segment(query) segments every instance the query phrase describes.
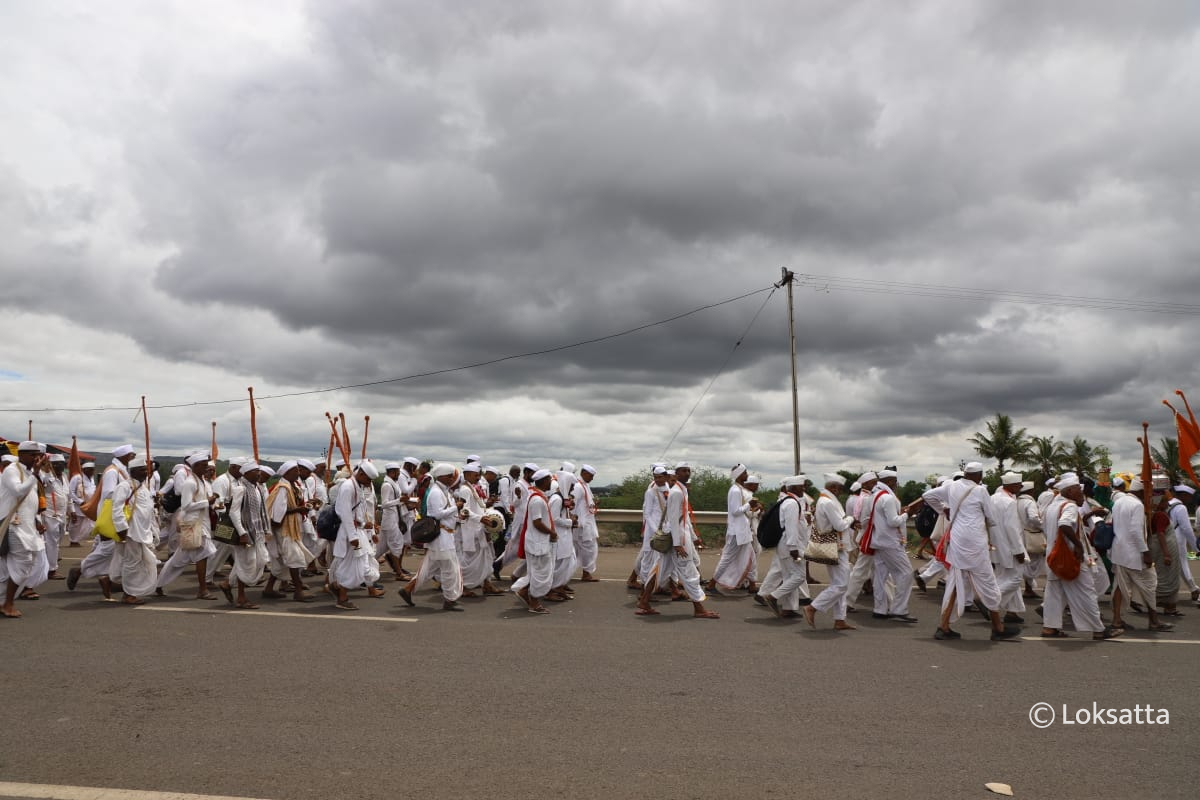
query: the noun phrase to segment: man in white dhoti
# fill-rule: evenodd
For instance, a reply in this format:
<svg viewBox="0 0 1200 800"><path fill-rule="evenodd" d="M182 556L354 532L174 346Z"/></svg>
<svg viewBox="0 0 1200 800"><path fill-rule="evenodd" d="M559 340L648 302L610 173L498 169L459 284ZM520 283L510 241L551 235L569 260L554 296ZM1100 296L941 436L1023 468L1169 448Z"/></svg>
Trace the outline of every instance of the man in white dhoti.
<svg viewBox="0 0 1200 800"><path fill-rule="evenodd" d="M747 467L739 463L731 469L733 483L727 493L727 527L725 541L718 564L707 587L710 591L729 592L745 589L751 593L756 593L758 588L751 576L757 557L753 543L752 521L762 510L761 504L746 485L749 475Z"/></svg>
<svg viewBox="0 0 1200 800"><path fill-rule="evenodd" d="M1047 553L1052 552L1059 537L1065 537L1072 553L1081 566L1078 576L1072 580L1064 580L1047 567L1047 579L1043 605L1043 625L1041 636L1045 638L1065 638L1069 636L1062 630L1064 609L1069 605L1076 630L1091 633L1093 640L1108 639L1121 635L1122 630L1104 625L1101 619L1093 582L1094 575L1089 560L1098 558L1090 545L1081 534L1083 522L1079 506L1083 501L1083 492L1078 478L1072 472L1060 477L1056 483L1058 494L1047 506L1043 516L1047 543Z"/></svg>
<svg viewBox="0 0 1200 800"><path fill-rule="evenodd" d="M287 461L279 467L279 480L270 491L267 502L271 526L266 545L269 561L267 566L270 572L263 594L264 598L281 599L290 588L294 602L313 602L314 598L305 591L306 587L302 581L301 571L313 560L313 555L303 544L303 521L309 510L299 483L300 467L297 461ZM378 565L374 558L372 549L372 557L368 566L367 583L371 585L378 576ZM384 592L369 586L370 597L382 597ZM276 580L282 582L281 591L275 591ZM366 513L369 520L372 507L367 503ZM363 495L369 500L371 495L368 489Z"/></svg>
<svg viewBox="0 0 1200 800"><path fill-rule="evenodd" d="M94 538L91 550L78 566L69 570L66 584L69 591L74 591L81 579L97 578L105 601L113 602L111 575L120 571L120 562L117 550L117 541L97 534ZM111 502L119 482L130 480L127 464L134 458L134 448L126 443L112 450L113 461L105 469L101 476L98 515L102 513L106 500ZM114 520L117 515L118 509L110 507L110 514Z"/></svg>
<svg viewBox="0 0 1200 800"><path fill-rule="evenodd" d="M66 578L58 572L61 543L66 533L70 504L68 485L64 477L66 457L61 454L53 454L48 456L49 469L41 473L46 506L41 515L45 530L44 537L47 561L50 570L48 580L62 580Z"/></svg>
<svg viewBox="0 0 1200 800"><path fill-rule="evenodd" d="M312 474L306 479L307 495L311 506L311 510L308 521L315 537L315 520L321 509L330 502L328 486L326 482L327 474L326 463L318 462L313 465ZM327 555L329 543L325 540L317 537L314 546L308 548L315 558L301 575L307 577L319 576L323 574L322 567L328 563Z"/></svg>
<svg viewBox="0 0 1200 800"><path fill-rule="evenodd" d="M553 547L554 559L553 575L551 583L552 589L544 599L553 602L562 602L574 598L574 590L568 585L577 565L575 556L573 530L576 521L572 514L573 500L564 495L564 485L553 480L549 496L551 513L557 537ZM568 478L568 483L574 483Z"/></svg>
<svg viewBox="0 0 1200 800"><path fill-rule="evenodd" d="M598 531L596 517L598 509L596 501L590 486L596 475L596 469L588 464L583 464L571 494L574 505L573 512L577 524L572 532L575 553L579 566L582 570L581 581L586 582L596 582L600 579L596 577L598 550Z"/></svg>
<svg viewBox="0 0 1200 800"><path fill-rule="evenodd" d="M178 514L178 546L160 571L155 592L161 594L163 589L182 575L188 565L195 565L198 584L197 599L212 600L218 597L208 592L206 579L207 561L216 551L212 541L210 513L217 499L204 475L211 457L207 452L197 452L188 456L182 469L176 472L174 479L174 488L180 498L180 506Z"/></svg>
<svg viewBox="0 0 1200 800"><path fill-rule="evenodd" d="M895 492L898 479L896 471L885 469L878 473L879 481L870 505L869 518L860 546L864 553L869 549L873 551L874 570L873 587L874 609L873 618L886 619L912 624L918 621L908 613L913 576L906 549L908 515L901 507ZM890 594L886 586L888 579L894 583L894 589Z"/></svg>
<svg viewBox="0 0 1200 800"><path fill-rule="evenodd" d="M463 470L464 479L454 491L455 498L462 501L460 523L457 529L456 544L461 553L459 556L463 587L462 597L475 597L479 596L474 590L478 588L483 595L502 595L506 593L495 587L489 579L492 567L493 553L488 535L482 524L482 519L488 508L488 492L478 484L481 466L477 463L468 463Z"/></svg>
<svg viewBox="0 0 1200 800"><path fill-rule="evenodd" d="M1040 597L1036 592L1036 581L1039 576L1043 575L1046 551L1042 517L1032 493L1037 489L1032 481L1024 481L1017 499L1018 514L1023 528L1023 536L1027 559L1022 569L1022 575L1025 587L1023 599L1036 599ZM1118 477L1114 482L1114 491L1117 487ZM1121 481L1120 486L1125 486Z"/></svg>
<svg viewBox="0 0 1200 800"><path fill-rule="evenodd" d="M211 482L213 492L218 498L214 507L218 516L218 529L227 531L231 526L228 518L234 483L241 477L241 469L246 460L242 458L234 458L229 460L227 471L215 477ZM209 559L206 571L206 580L211 588L215 588L213 584L218 570L231 560L235 549L233 545L214 538L215 554Z"/></svg>
<svg viewBox="0 0 1200 800"><path fill-rule="evenodd" d="M397 462L385 463L385 475L380 487L380 539L375 556L384 558L393 571L395 580L402 581L402 570L400 563L405 544L401 524L401 507L404 503L404 493L399 483L401 465Z"/></svg>
<svg viewBox="0 0 1200 800"><path fill-rule="evenodd" d="M38 516L38 472L47 466L48 461L36 442L28 441L18 444L17 463L12 463L0 473L0 519L11 518L6 534L0 541L0 583L4 588L4 599L0 614L8 618L18 618L23 615L15 607L14 602L19 591L24 596L37 596L33 590L44 582L49 572Z"/></svg>
<svg viewBox="0 0 1200 800"><path fill-rule="evenodd" d="M1181 576L1189 588L1191 601L1200 600L1200 590L1188 563L1188 554L1196 551L1196 535L1192 527L1190 513L1180 497L1193 495L1195 490L1185 485L1174 486L1174 493L1168 493L1169 497L1167 508L1168 517L1178 544L1179 562Z"/></svg>
<svg viewBox="0 0 1200 800"><path fill-rule="evenodd" d="M120 567L112 569L112 576L120 576L123 594L122 602L127 605L142 605L156 587L158 560L153 550L158 539L158 519L155 504L155 494L147 478L147 465L144 457L136 457L128 463L129 478L122 476L113 494L113 522L120 538L114 550L114 563Z"/></svg>
<svg viewBox="0 0 1200 800"><path fill-rule="evenodd" d="M681 462L675 466L676 482L668 493L666 505L665 531L671 535L673 548L664 554L651 550L656 566L652 567L639 599L636 614L642 616L656 615L661 613L651 607L650 600L659 581L666 581L672 576L678 581L687 597L693 603L693 617L703 619L719 619L719 613L704 608L703 601L707 598L701 585L699 572L695 564L695 537L690 520L690 505L687 486L691 473L690 465Z"/></svg>
<svg viewBox="0 0 1200 800"><path fill-rule="evenodd" d="M846 597L849 611L854 611L854 606L866 582L872 579L874 572L874 554L863 552L860 546L861 537L873 512L874 505L878 498L875 491L878 484L878 476L874 471L868 471L860 476L856 482L860 488L857 498L852 498L848 512L860 523L855 532L851 554L854 558L847 584ZM884 591L884 587L879 586L878 591Z"/></svg>
<svg viewBox="0 0 1200 800"><path fill-rule="evenodd" d="M432 478L426 502L426 516L436 520L440 530L437 537L426 545L426 554L415 577L399 590L400 596L406 605L413 606L412 594L418 591L429 579L437 579L443 598L442 609L449 611L463 611L458 601L462 594L462 576L454 539L460 519L462 504L454 499L451 488L458 479L458 472L452 464L438 463L429 473Z"/></svg>
<svg viewBox="0 0 1200 800"><path fill-rule="evenodd" d="M667 500L670 490L667 468L663 465L654 465L652 469L652 479L644 492L642 506L641 547L636 555L634 567L627 581L627 588L639 591L643 589L651 571L658 563L657 554L650 548L650 541L657 531L663 529L665 525Z"/></svg>
<svg viewBox="0 0 1200 800"><path fill-rule="evenodd" d="M1139 603L1149 612L1149 630L1163 632L1172 630L1173 624L1161 622L1156 610L1157 577L1146 539L1146 517L1141 495L1143 487L1141 481L1134 479L1129 492L1118 494L1112 508L1113 542L1109 555L1114 570L1115 586L1112 596L1113 630L1122 630L1126 627L1123 620L1124 609L1131 602Z"/></svg>
<svg viewBox="0 0 1200 800"><path fill-rule="evenodd" d="M548 495L551 489L553 477L549 470L541 469L531 475L531 484L522 517L522 526L519 533L518 556L525 559L526 573L516 580L511 588L525 604L531 613L540 614L549 613L542 602L550 593L553 587L555 549L558 539L553 512Z"/></svg>
<svg viewBox="0 0 1200 800"><path fill-rule="evenodd" d="M92 531L95 523L82 513L81 505L90 499L95 489L95 464L91 460L81 464L81 472L69 479L68 490L70 497L70 509L68 513L68 531L69 547L82 547L81 543Z"/></svg>
<svg viewBox="0 0 1200 800"><path fill-rule="evenodd" d="M818 497L814 514L814 529L819 533L837 532L840 536L838 547L838 564L826 565L829 575L829 584L811 603L803 608L804 617L810 626L815 628L816 613L833 612L835 630L856 630L857 628L846 621L847 608L846 591L849 573L848 553L851 546L853 529L857 523L853 516L844 511L836 495L844 485L844 478L837 474L824 474L825 485Z"/></svg>
<svg viewBox="0 0 1200 800"><path fill-rule="evenodd" d="M526 506L531 492L532 482L532 476L540 470L536 464L530 462L523 465L521 477L513 488L514 506L513 517L509 527L505 549L502 555L494 563L494 573L498 575L500 569L518 560L520 532L524 529L524 518Z"/></svg>
<svg viewBox="0 0 1200 800"><path fill-rule="evenodd" d="M349 600L348 590L367 586L369 594L374 597L382 596L383 590L372 585L378 577L378 565L374 557L376 540L372 529L373 521L367 517L373 507L368 501L368 492L373 496L373 481L379 474L377 469L370 461L361 461L350 475L335 491L335 510L340 521L338 535L333 548L333 558L329 572L329 585L336 598L335 607L341 610L357 610L358 606Z"/></svg>
<svg viewBox="0 0 1200 800"><path fill-rule="evenodd" d="M233 567L228 578L219 585L228 602L244 609L255 609L259 606L247 599L246 589L257 584L270 560L266 544L271 532L271 525L267 507L267 495L265 483L274 472L271 468L252 462L242 463L238 478L230 486L230 500L228 504L229 520L238 538L238 544L233 550ZM232 594L235 585L237 593L236 602Z"/></svg>
<svg viewBox="0 0 1200 800"><path fill-rule="evenodd" d="M1050 477L1045 480L1045 488L1037 498L1037 506L1040 514L1044 516L1045 512L1049 505L1058 495L1058 491L1056 487L1057 481L1056 477Z"/></svg>
<svg viewBox="0 0 1200 800"><path fill-rule="evenodd" d="M943 579L948 570L945 565L936 557L936 549L944 537L949 519L944 512L935 512L938 516L930 537L934 545L934 555L920 572L914 571L914 580L919 590L924 594L927 590L927 584L935 579ZM933 488L939 487L951 480L949 476L939 476ZM932 505L928 508L932 511Z"/></svg>
<svg viewBox="0 0 1200 800"><path fill-rule="evenodd" d="M1021 595L1023 565L1027 558L1024 545L1024 529L1018 505L1018 498L1023 482L1022 475L1009 471L1001 477L1001 486L992 494L992 502L998 521L998 527L990 529L991 539L990 555L997 585L1001 595L999 611L1004 612L1003 622L1008 623L1023 623L1024 619L1019 615L1025 608Z"/></svg>
<svg viewBox="0 0 1200 800"><path fill-rule="evenodd" d="M779 575L778 581L765 580L760 594L770 609L781 618L798 618L801 598L807 603L810 596L806 576L806 565L801 556L807 547L811 529L807 517L808 497L802 494L808 479L803 474L783 479L784 494L779 510L782 534L775 553L770 573Z"/></svg>
<svg viewBox="0 0 1200 800"><path fill-rule="evenodd" d="M949 538L946 549L946 559L949 563L946 592L943 597L941 618L934 637L939 640L961 639L961 635L950 627L952 621L962 616L965 606L968 587L988 610L992 628L991 640L1007 640L1019 636L1021 629L1003 624L1000 612L1001 598L989 554L989 528L997 531L1001 522L982 482L983 468L981 462L970 462L964 468L964 478L927 491L912 507L927 503L940 513L948 513L950 521L946 534Z"/></svg>

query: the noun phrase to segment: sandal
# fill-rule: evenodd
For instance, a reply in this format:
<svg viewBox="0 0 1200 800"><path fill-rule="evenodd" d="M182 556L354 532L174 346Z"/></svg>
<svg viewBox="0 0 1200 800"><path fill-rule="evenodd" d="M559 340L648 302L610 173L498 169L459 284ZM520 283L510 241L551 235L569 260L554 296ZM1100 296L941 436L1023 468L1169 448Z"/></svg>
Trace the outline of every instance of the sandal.
<svg viewBox="0 0 1200 800"><path fill-rule="evenodd" d="M1158 632L1168 632L1174 630L1175 625L1168 623L1157 623L1148 627L1148 630Z"/></svg>
<svg viewBox="0 0 1200 800"><path fill-rule="evenodd" d="M245 601L247 602L236 604L236 608L243 609L258 609L259 606L249 601Z"/></svg>
<svg viewBox="0 0 1200 800"><path fill-rule="evenodd" d="M19 594L19 599L28 600L36 600L40 599L40 595L31 589L27 589Z"/></svg>
<svg viewBox="0 0 1200 800"><path fill-rule="evenodd" d="M645 616L660 615L660 612L652 608L637 608L634 615Z"/></svg>
<svg viewBox="0 0 1200 800"><path fill-rule="evenodd" d="M147 602L145 600L137 597L128 596L123 599L123 604L133 606L143 605Z"/></svg>
<svg viewBox="0 0 1200 800"><path fill-rule="evenodd" d="M348 601L345 603L339 603L335 604L335 608L340 610L344 610L351 611L358 610L358 606L352 602Z"/></svg>
<svg viewBox="0 0 1200 800"><path fill-rule="evenodd" d="M699 619L720 619L719 613L711 610L704 610L706 611L694 613L693 617Z"/></svg>
<svg viewBox="0 0 1200 800"><path fill-rule="evenodd" d="M1067 633L1059 629L1044 629L1041 633L1041 638L1071 638Z"/></svg>
<svg viewBox="0 0 1200 800"><path fill-rule="evenodd" d="M1124 634L1125 630L1124 628L1116 628L1111 626L1099 633L1094 633L1092 638L1095 640L1106 640L1116 638Z"/></svg>
<svg viewBox="0 0 1200 800"><path fill-rule="evenodd" d="M195 599L202 600L213 600L217 599L217 596L207 592L203 594L198 594Z"/></svg>

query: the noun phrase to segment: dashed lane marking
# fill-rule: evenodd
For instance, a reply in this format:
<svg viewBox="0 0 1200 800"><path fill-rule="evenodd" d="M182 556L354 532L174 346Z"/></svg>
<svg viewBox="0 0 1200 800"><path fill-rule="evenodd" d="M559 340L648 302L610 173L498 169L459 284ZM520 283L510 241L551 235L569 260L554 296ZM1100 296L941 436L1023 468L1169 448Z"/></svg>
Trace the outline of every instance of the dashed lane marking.
<svg viewBox="0 0 1200 800"><path fill-rule="evenodd" d="M212 615L281 617L291 619L312 620L359 621L377 621L407 623L415 623L420 619L403 617L357 615L349 613L335 615L318 613L281 612L245 609L231 609L227 610L192 608L179 608L156 605L136 606L136 611L147 611Z"/></svg>

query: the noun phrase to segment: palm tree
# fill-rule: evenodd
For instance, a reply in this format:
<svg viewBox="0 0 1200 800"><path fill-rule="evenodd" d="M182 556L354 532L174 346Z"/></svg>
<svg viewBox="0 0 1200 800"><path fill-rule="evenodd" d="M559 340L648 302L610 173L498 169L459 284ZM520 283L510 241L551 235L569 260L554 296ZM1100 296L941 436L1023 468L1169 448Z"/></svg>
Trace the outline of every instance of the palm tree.
<svg viewBox="0 0 1200 800"><path fill-rule="evenodd" d="M1064 443L1056 440L1054 436L1033 436L1029 441L1028 451L1021 457L1014 460L1015 464L1026 466L1036 466L1041 474L1041 481L1045 481L1060 471L1067 458L1067 450Z"/></svg>
<svg viewBox="0 0 1200 800"><path fill-rule="evenodd" d="M1067 455L1066 465L1081 477L1089 475L1094 471L1099 460L1099 456L1094 448L1083 437L1075 436Z"/></svg>
<svg viewBox="0 0 1200 800"><path fill-rule="evenodd" d="M1027 450L1029 445L1025 427L1015 431L1009 415L997 413L995 420L986 422L987 433L976 432L974 436L967 440L981 457L998 460L997 473L1004 473L1005 461L1018 461Z"/></svg>
<svg viewBox="0 0 1200 800"><path fill-rule="evenodd" d="M1182 482L1181 469L1179 459L1178 439L1165 437L1160 440L1160 447L1151 447L1151 453L1154 460L1166 474L1172 486L1176 486Z"/></svg>

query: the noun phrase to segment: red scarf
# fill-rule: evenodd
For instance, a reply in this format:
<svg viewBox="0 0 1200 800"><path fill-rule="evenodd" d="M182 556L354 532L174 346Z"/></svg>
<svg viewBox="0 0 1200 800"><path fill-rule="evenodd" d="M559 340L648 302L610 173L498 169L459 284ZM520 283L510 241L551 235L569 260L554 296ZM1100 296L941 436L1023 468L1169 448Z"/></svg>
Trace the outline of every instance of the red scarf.
<svg viewBox="0 0 1200 800"><path fill-rule="evenodd" d="M870 545L873 533L874 525L874 514L878 501L888 492L884 490L876 494L871 505L867 526L859 542L859 550L865 555L872 555L876 552Z"/></svg>
<svg viewBox="0 0 1200 800"><path fill-rule="evenodd" d="M518 554L518 558L526 559L525 546L526 532L529 525L529 503L531 503L534 497L540 497L546 504L549 511L549 502L544 493L539 490L535 485L530 488L530 497L527 502L526 507L526 511L519 539ZM551 531L555 531L554 521L552 516L550 516L550 525Z"/></svg>

